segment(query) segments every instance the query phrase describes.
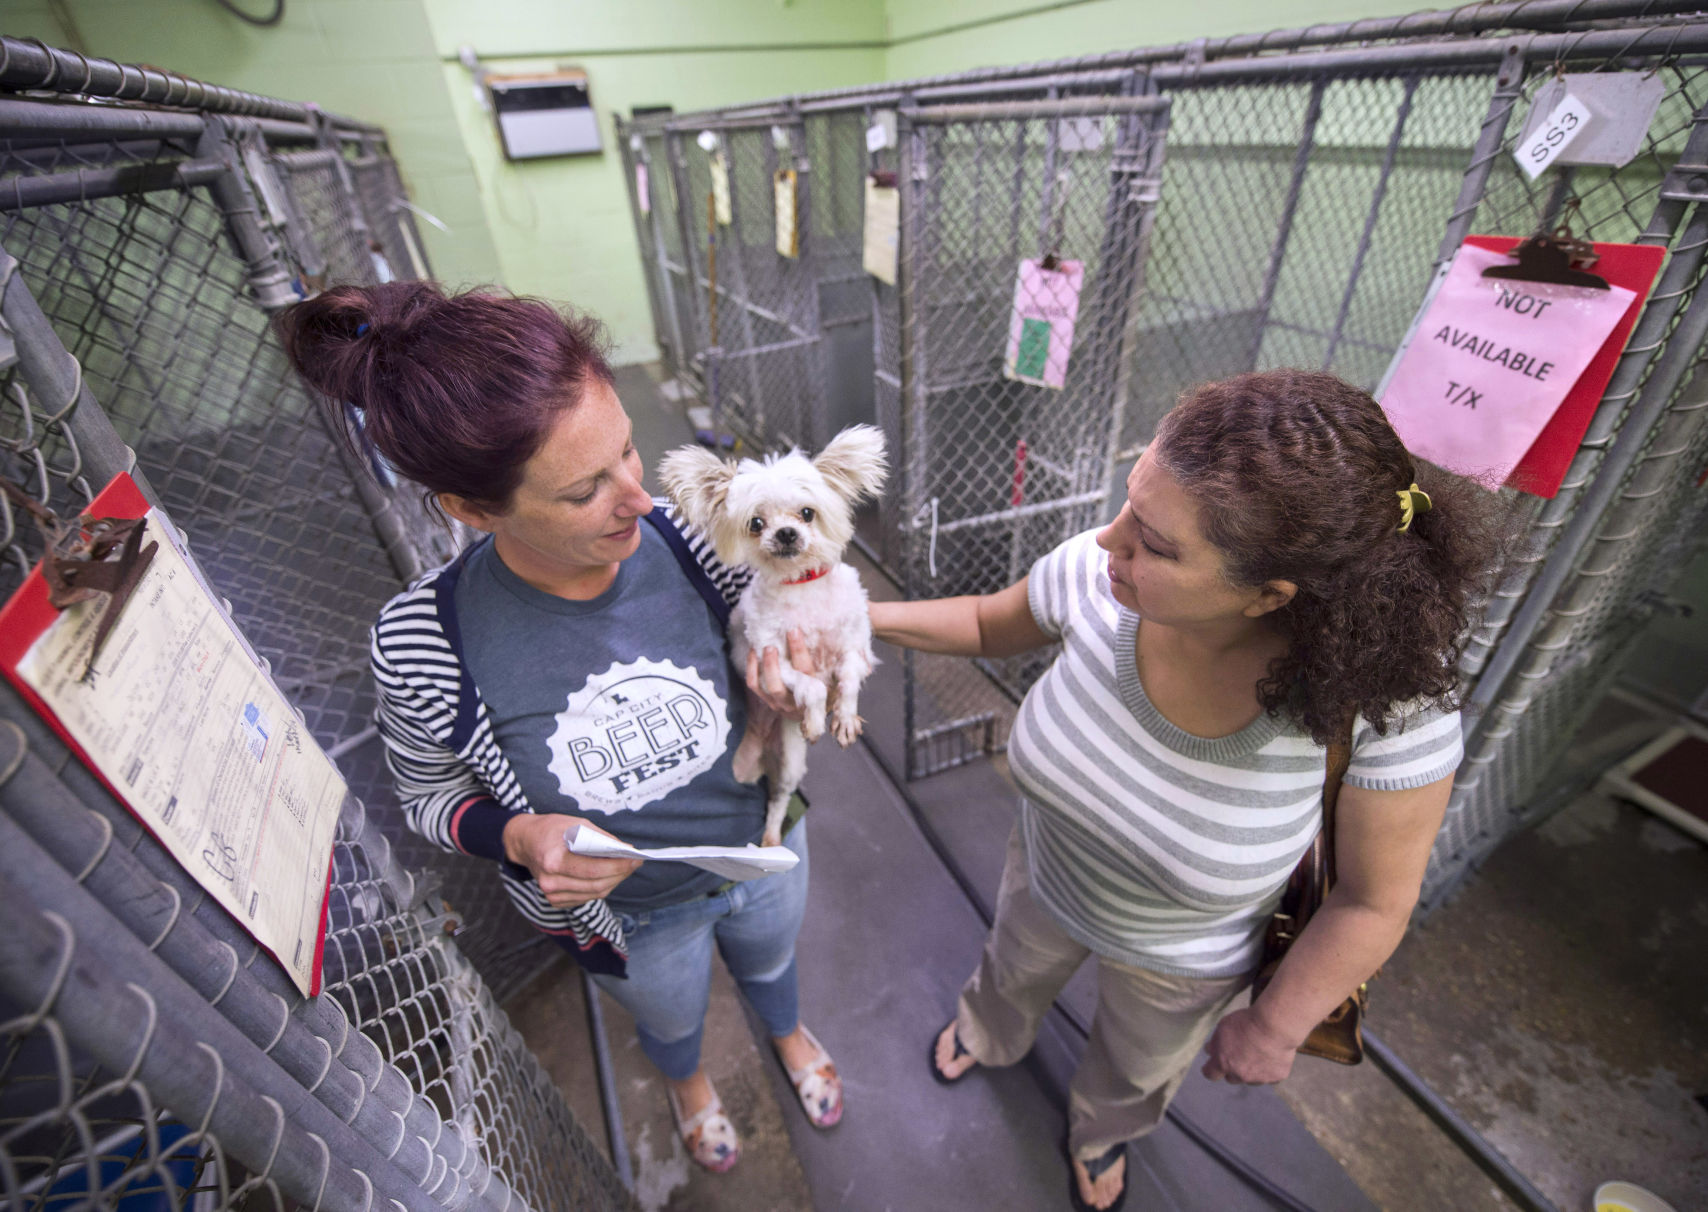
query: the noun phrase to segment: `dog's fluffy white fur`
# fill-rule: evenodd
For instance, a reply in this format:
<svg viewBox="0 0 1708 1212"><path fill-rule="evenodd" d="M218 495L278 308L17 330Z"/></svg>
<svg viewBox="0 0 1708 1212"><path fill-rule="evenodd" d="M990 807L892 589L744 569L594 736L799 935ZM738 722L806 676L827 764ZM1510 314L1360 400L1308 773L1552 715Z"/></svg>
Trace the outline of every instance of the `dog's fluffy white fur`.
<svg viewBox="0 0 1708 1212"><path fill-rule="evenodd" d="M854 531L853 507L880 492L887 474L884 437L872 426L857 425L844 430L817 457L809 459L799 451L730 463L701 447L685 447L667 454L660 465L661 480L688 522L706 535L725 564L749 566L755 575L732 613L730 630L735 667L744 669L749 651L778 650L783 679L803 711L801 720L780 719L760 702L753 703L748 730L735 756L736 777L750 782L765 773L770 781L764 844L779 844L786 806L804 774L806 747L828 728L842 746L859 737L863 723L856 710L860 686L875 664L866 595L856 571L841 560ZM814 676L797 671L787 658L787 633L799 629L819 671Z"/></svg>

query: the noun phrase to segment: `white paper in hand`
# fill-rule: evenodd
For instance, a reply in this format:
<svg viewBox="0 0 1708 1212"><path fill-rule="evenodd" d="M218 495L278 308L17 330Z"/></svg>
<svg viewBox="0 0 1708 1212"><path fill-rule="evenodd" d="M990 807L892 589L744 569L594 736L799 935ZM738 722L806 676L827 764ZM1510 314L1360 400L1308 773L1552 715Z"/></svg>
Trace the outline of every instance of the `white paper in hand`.
<svg viewBox="0 0 1708 1212"><path fill-rule="evenodd" d="M595 830L577 826L565 833L565 844L571 852L590 857L615 858L686 862L732 880L743 881L790 870L799 862L799 855L784 846L761 847L752 845L744 847L672 847L648 849L636 848Z"/></svg>

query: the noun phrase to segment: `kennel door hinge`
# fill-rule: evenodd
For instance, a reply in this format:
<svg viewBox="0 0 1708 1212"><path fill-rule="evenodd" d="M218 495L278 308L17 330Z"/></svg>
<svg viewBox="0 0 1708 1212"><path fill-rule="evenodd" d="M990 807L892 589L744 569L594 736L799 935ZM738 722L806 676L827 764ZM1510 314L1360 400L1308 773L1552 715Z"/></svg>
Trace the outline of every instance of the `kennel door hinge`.
<svg viewBox="0 0 1708 1212"><path fill-rule="evenodd" d="M1159 202L1162 183L1160 176L1136 176L1129 182L1128 193L1129 201L1142 205L1154 205Z"/></svg>
<svg viewBox="0 0 1708 1212"><path fill-rule="evenodd" d="M1674 166L1663 180L1660 195L1663 199L1691 203L1708 202L1708 164L1689 164L1681 162Z"/></svg>

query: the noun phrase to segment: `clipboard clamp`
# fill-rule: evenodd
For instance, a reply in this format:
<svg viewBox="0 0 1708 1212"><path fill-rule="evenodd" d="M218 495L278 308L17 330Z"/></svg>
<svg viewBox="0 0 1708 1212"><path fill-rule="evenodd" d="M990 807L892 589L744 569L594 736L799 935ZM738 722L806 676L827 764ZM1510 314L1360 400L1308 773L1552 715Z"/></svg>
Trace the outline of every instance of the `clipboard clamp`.
<svg viewBox="0 0 1708 1212"><path fill-rule="evenodd" d="M50 604L58 611L106 592L110 597L96 630L83 677L87 679L114 625L156 554L158 541L142 546L146 519L80 516L68 523L13 483L0 478L0 488L8 500L28 512L43 536L47 548L41 566Z"/></svg>
<svg viewBox="0 0 1708 1212"><path fill-rule="evenodd" d="M1588 270L1600 259L1591 241L1575 237L1568 224L1563 223L1551 232L1539 231L1516 246L1508 255L1517 259L1516 265L1497 265L1484 270L1482 277L1528 282L1577 286L1605 291L1611 288L1606 279ZM1568 205L1575 210L1576 199Z"/></svg>

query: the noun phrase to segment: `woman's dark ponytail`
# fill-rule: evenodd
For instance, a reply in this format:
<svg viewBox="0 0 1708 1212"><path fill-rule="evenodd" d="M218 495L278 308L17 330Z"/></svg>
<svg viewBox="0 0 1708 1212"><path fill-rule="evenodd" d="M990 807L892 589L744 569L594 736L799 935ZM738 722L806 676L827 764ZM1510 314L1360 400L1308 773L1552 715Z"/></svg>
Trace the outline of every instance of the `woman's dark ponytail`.
<svg viewBox="0 0 1708 1212"><path fill-rule="evenodd" d="M411 280L368 287L339 286L284 310L275 321L288 359L333 415L340 431L353 434L344 410L360 410L360 434L404 475L434 494L451 493L497 513L506 509L528 459L537 451L557 413L576 404L591 384L613 382L600 326L588 317L564 313L545 301L478 291L446 296L435 284Z"/></svg>

